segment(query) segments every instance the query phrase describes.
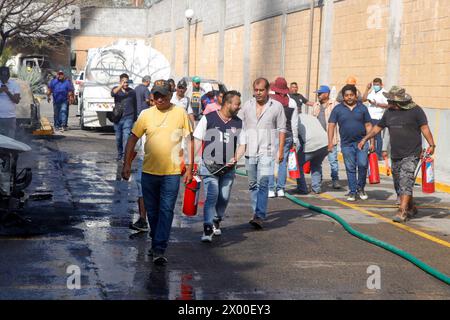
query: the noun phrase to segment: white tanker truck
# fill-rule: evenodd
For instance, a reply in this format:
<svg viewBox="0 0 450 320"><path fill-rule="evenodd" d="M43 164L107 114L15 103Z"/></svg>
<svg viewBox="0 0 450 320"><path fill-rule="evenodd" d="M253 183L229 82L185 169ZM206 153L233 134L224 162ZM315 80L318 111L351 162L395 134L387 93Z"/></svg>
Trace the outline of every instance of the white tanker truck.
<svg viewBox="0 0 450 320"><path fill-rule="evenodd" d="M111 45L101 48L92 48L88 50L88 55L85 70L85 79L78 104L81 129L92 128L97 128L113 125L106 117L107 112L111 112L114 105L114 100L111 96L111 91L114 86L118 85L120 74L127 73L132 81L131 88L140 83L145 75L151 75L152 81L160 79L168 79L171 74L170 64L163 54L154 49L142 40L133 41L125 40L119 40Z"/></svg>

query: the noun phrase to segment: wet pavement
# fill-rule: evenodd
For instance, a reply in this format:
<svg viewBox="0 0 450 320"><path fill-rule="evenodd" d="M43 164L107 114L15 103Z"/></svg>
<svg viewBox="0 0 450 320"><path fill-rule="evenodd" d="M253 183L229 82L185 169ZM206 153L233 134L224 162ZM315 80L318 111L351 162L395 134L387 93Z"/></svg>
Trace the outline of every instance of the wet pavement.
<svg viewBox="0 0 450 320"><path fill-rule="evenodd" d="M137 189L134 182L120 181L120 169L115 161L114 133L110 131L82 131L77 128L76 117L72 114L70 132L45 138L24 137L34 150L21 158L21 166L33 167L33 181L26 193L37 198L27 200L22 215L32 219L32 225L25 227L0 229L0 299L168 299L172 300L209 299L450 299L450 287L394 254L353 237L332 219L300 207L285 199L271 199L264 231L254 231L248 223L251 216L246 178L237 176L221 238L216 236L211 244L201 243L202 225L202 207L196 217L186 217L181 214L181 189L177 205L168 252L169 264L164 267L154 266L147 254L150 245L147 233L134 233L128 225L137 218ZM408 231L381 219L393 217L395 201L390 178L383 177L381 184L366 189L370 200L356 202L357 207L350 208L345 203L344 190L336 191L327 186L323 195L304 195L301 199L339 214L356 229L407 251L450 276L450 195L441 193L426 195L416 188L417 200L421 206L419 217L407 223ZM381 271L381 289L369 289L367 283L369 266L378 266ZM81 288L70 290L67 285L70 265L81 270ZM325 185L328 186L328 165L325 163ZM428 234L428 239L414 230Z"/></svg>

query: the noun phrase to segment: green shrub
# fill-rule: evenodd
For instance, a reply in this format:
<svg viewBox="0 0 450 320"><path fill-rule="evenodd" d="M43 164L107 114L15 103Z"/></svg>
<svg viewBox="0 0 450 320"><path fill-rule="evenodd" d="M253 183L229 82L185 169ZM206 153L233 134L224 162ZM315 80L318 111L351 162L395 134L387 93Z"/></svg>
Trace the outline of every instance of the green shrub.
<svg viewBox="0 0 450 320"><path fill-rule="evenodd" d="M42 84L42 73L41 73L39 68L34 67L30 69L24 66L23 66L19 68L18 73L18 78L27 82L28 82L33 92L34 93L38 93L39 89Z"/></svg>

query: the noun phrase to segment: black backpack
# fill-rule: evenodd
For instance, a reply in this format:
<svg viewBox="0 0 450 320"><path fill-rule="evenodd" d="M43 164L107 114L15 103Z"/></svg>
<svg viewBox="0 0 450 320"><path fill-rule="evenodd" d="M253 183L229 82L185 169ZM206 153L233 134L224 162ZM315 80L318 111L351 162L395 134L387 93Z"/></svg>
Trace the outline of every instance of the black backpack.
<svg viewBox="0 0 450 320"><path fill-rule="evenodd" d="M115 104L112 112L107 112L106 116L112 123L117 124L121 119L123 115L125 108L123 103L122 101L120 102Z"/></svg>

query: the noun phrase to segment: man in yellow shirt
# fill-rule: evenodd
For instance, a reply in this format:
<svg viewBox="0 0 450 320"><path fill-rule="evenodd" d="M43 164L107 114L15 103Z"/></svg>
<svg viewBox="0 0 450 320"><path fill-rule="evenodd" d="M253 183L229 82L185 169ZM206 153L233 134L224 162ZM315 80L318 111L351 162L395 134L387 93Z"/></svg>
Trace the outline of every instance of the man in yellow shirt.
<svg viewBox="0 0 450 320"><path fill-rule="evenodd" d="M145 151L141 180L144 202L151 230L150 235L152 239L152 248L149 253L153 256L153 263L161 265L168 263L165 254L170 234L176 200L178 195L181 175L180 152L182 139L189 137L189 161L183 183L187 184L192 181L192 167L194 151L192 128L186 112L183 108L171 104L172 93L169 82L165 80L157 80L151 92L154 97L155 107L142 111L133 128L127 143L125 159L122 173L122 177L126 180L130 179L133 154L136 143L145 133L146 137Z"/></svg>

